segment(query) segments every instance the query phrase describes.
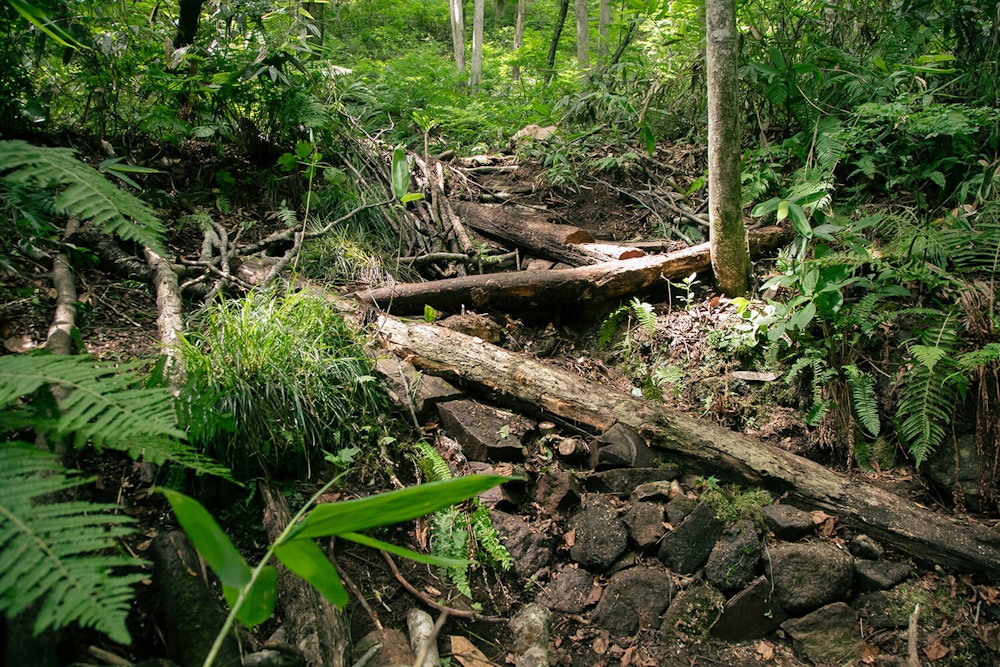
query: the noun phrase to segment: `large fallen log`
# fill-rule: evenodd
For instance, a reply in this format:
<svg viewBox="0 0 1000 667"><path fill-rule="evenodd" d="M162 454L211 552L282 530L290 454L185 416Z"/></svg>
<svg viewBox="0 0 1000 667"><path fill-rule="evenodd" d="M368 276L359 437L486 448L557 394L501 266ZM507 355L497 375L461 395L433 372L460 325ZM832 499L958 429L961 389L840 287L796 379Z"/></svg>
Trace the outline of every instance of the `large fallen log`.
<svg viewBox="0 0 1000 667"><path fill-rule="evenodd" d="M515 313L541 312L548 316L562 314L585 318L602 316L609 303L658 284L667 287L662 278L670 280L680 279L710 266L708 246L704 244L666 255L643 257L555 271L543 270L468 276L424 283L404 283L357 293L356 297L385 311L400 315L422 313L426 304L443 312L459 312L464 308Z"/></svg>
<svg viewBox="0 0 1000 667"><path fill-rule="evenodd" d="M650 444L690 470L763 487L779 494L787 493L800 504L839 516L842 522L888 543L919 561L974 573L992 581L1000 580L1000 534L978 523L950 518L917 505L860 479L848 478L817 463L718 426L585 379L577 375L444 328L418 322L404 322L389 316L380 316L375 325L380 336L393 351L426 372L513 399L519 406L599 432L618 422L638 431Z"/></svg>
<svg viewBox="0 0 1000 667"><path fill-rule="evenodd" d="M458 312L464 308L526 314L537 309L546 315L567 314L578 318L603 317L609 304L656 285L666 286L662 280L680 280L694 273L710 270L710 249L707 243L665 254L596 264L577 268L552 271L545 270L468 276L424 283L406 283L356 293L356 298L398 315L422 314L426 304L442 312ZM775 247L788 238L780 228L767 228L751 234L751 246L761 250Z"/></svg>

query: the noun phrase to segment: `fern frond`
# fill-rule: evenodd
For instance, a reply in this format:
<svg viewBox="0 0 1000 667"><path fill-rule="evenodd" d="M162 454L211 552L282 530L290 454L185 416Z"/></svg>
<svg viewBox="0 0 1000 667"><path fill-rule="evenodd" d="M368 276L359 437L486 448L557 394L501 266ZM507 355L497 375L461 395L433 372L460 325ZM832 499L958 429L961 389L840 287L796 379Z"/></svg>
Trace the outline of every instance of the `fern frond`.
<svg viewBox="0 0 1000 667"><path fill-rule="evenodd" d="M501 542L495 527L492 522L487 507L475 499L475 510L471 513L470 525L481 555L485 557L486 562L504 570L509 570L513 563L510 553Z"/></svg>
<svg viewBox="0 0 1000 667"><path fill-rule="evenodd" d="M428 482L447 480L453 478L448 464L432 445L424 441L416 441L414 445L421 457L419 463L420 467L423 472L425 477Z"/></svg>
<svg viewBox="0 0 1000 667"><path fill-rule="evenodd" d="M114 234L125 240L134 241L163 253L162 242L166 230L151 208L136 197L112 184L96 170L77 159L71 149L34 146L23 141L0 141L0 180L29 188L50 190L55 193L53 208L63 215L75 215L83 220L91 220L105 233Z"/></svg>
<svg viewBox="0 0 1000 667"><path fill-rule="evenodd" d="M632 299L631 304L631 309L640 324L650 337L654 335L657 321L652 305L646 302L640 301L637 297Z"/></svg>
<svg viewBox="0 0 1000 667"><path fill-rule="evenodd" d="M445 510L438 511L433 516L431 549L433 556L464 560L468 558L468 545L469 531L464 527L468 525L466 515L453 506ZM443 570L460 592L467 597L472 597L467 568L463 567L443 568Z"/></svg>
<svg viewBox="0 0 1000 667"><path fill-rule="evenodd" d="M985 366L989 364L995 364L1000 362L1000 343L989 343L978 349L960 355L957 361L959 368L963 371L968 372Z"/></svg>
<svg viewBox="0 0 1000 667"><path fill-rule="evenodd" d="M856 417L863 427L872 436L877 437L880 433L880 424L874 388L874 380L870 375L861 371L855 365L845 365L843 369L846 375L848 384L851 390L851 399Z"/></svg>
<svg viewBox="0 0 1000 667"><path fill-rule="evenodd" d="M965 378L955 373L956 363L951 349L944 346L913 345L910 350L915 362L904 377L900 388L897 409L898 433L913 456L918 467L935 448L945 439L945 425L950 422L953 415L955 403L964 386Z"/></svg>
<svg viewBox="0 0 1000 667"><path fill-rule="evenodd" d="M146 576L132 571L143 561L118 555L106 555L120 537L133 533L131 517L111 513L115 505L80 502L50 502L36 504L35 499L56 494L89 481L64 470L55 458L21 442L0 442L0 573L0 612L13 617L41 599L34 626L35 634L75 623L101 631L116 642L127 644L132 640L125 624L134 594L132 586Z"/></svg>
<svg viewBox="0 0 1000 667"><path fill-rule="evenodd" d="M621 306L609 315L602 323L599 334L599 349L605 349L610 343L617 331L621 319L627 311L627 306Z"/></svg>
<svg viewBox="0 0 1000 667"><path fill-rule="evenodd" d="M58 436L74 434L76 447L89 443L98 448L109 448L128 452L134 458L142 457L156 465L171 460L200 473L230 477L228 470L198 453L181 441L185 434L176 425L172 396L165 387L143 387L138 363L121 366L96 362L85 356L23 355L0 357L0 410L20 397L42 392L51 398L50 385L69 389L68 395L60 402L57 414L52 419L39 418L35 423L36 430L51 432Z"/></svg>

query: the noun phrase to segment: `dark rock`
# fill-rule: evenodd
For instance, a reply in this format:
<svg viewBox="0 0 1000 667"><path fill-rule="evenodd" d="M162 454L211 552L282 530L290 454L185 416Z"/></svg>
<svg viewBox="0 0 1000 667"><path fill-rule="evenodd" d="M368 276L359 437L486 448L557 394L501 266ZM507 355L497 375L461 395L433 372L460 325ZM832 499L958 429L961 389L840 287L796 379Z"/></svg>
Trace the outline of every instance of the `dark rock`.
<svg viewBox="0 0 1000 667"><path fill-rule="evenodd" d="M908 577L911 571L911 566L901 563L877 560L858 560L854 562L855 572L855 578L860 589L864 591L885 590L897 585Z"/></svg>
<svg viewBox="0 0 1000 667"><path fill-rule="evenodd" d="M777 598L789 614L797 614L809 612L832 602L845 599L851 587L854 572L853 559L849 554L830 543L787 543L778 545L769 549L769 557L764 559L769 578L773 582Z"/></svg>
<svg viewBox="0 0 1000 667"><path fill-rule="evenodd" d="M624 520L635 543L640 547L647 547L656 543L665 533L665 528L663 524L663 507L657 503L645 502L636 502L624 516Z"/></svg>
<svg viewBox="0 0 1000 667"><path fill-rule="evenodd" d="M663 615L660 631L661 640L669 644L677 641L699 640L705 637L719 616L725 601L724 597L710 586L703 583L697 583L679 592Z"/></svg>
<svg viewBox="0 0 1000 667"><path fill-rule="evenodd" d="M856 558L867 560L877 560L882 558L884 554L884 550L881 545L867 535L862 533L854 536L849 543L849 549Z"/></svg>
<svg viewBox="0 0 1000 667"><path fill-rule="evenodd" d="M598 455L596 469L603 469L624 467L633 468L647 468L652 466L654 462L654 456L652 451L644 440L639 434L629 427L619 423L612 426L597 439Z"/></svg>
<svg viewBox="0 0 1000 667"><path fill-rule="evenodd" d="M436 376L421 373L411 364L393 357L383 357L376 360L376 368L384 380L390 398L395 405L399 406L403 413L409 418L409 410L412 409L417 420L422 423L430 419L436 406L441 403L462 398L464 394L446 381Z"/></svg>
<svg viewBox="0 0 1000 667"><path fill-rule="evenodd" d="M471 461L498 461L519 462L524 460L524 442L535 427L535 423L518 414L504 411L469 400L459 400L442 403L437 406L442 425L445 431L460 444L466 457Z"/></svg>
<svg viewBox="0 0 1000 667"><path fill-rule="evenodd" d="M516 667L540 666L546 666L550 663L547 658L547 649L549 641L551 613L539 604L529 604L522 608L508 623L511 636L510 647L516 657Z"/></svg>
<svg viewBox="0 0 1000 667"><path fill-rule="evenodd" d="M724 528L724 523L715 517L713 508L701 502L682 523L664 537L657 556L668 568L680 574L690 574L707 559Z"/></svg>
<svg viewBox="0 0 1000 667"><path fill-rule="evenodd" d="M813 662L821 664L843 664L860 655L861 639L859 635L858 620L853 610L844 602L837 602L825 606L803 617L786 621L781 627L793 640L795 649Z"/></svg>
<svg viewBox="0 0 1000 667"><path fill-rule="evenodd" d="M635 488L630 497L631 502L652 501L669 502L680 490L679 484L675 487L676 482L673 480L664 480L641 484Z"/></svg>
<svg viewBox="0 0 1000 667"><path fill-rule="evenodd" d="M763 507L762 514L765 524L775 535L779 539L789 541L795 541L813 533L815 526L809 514L797 508L783 504L775 504Z"/></svg>
<svg viewBox="0 0 1000 667"><path fill-rule="evenodd" d="M592 618L592 623L598 627L608 630L612 635L621 637L634 635L639 629L659 627L661 613L667 608L673 596L674 589L669 573L663 567L634 567L621 571L610 578Z"/></svg>
<svg viewBox="0 0 1000 667"><path fill-rule="evenodd" d="M537 603L549 609L571 614L578 614L583 612L587 605L587 601L594 587L594 575L585 570L569 566L561 566L555 573L551 582L540 592L536 598Z"/></svg>
<svg viewBox="0 0 1000 667"><path fill-rule="evenodd" d="M715 545L708 559L705 571L706 579L723 593L730 593L745 587L757 574L762 547L754 523L748 519L736 523L725 531L722 537Z"/></svg>
<svg viewBox="0 0 1000 667"><path fill-rule="evenodd" d="M721 615L711 629L711 635L720 639L731 642L739 642L764 637L776 629L787 619L787 615L774 594L770 582L764 577L758 577L746 588L738 593L726 603Z"/></svg>
<svg viewBox="0 0 1000 667"><path fill-rule="evenodd" d="M698 503L697 500L684 495L676 497L666 505L665 510L667 520L671 525L676 526L683 522L690 513L694 510Z"/></svg>
<svg viewBox="0 0 1000 667"><path fill-rule="evenodd" d="M958 491L967 510L975 512L980 511L981 501L981 491L979 487L979 457L974 435L968 434L958 437L954 447L940 447L930 455L921 469L936 485L950 496ZM956 457L959 462L956 475Z"/></svg>
<svg viewBox="0 0 1000 667"><path fill-rule="evenodd" d="M620 468L595 472L582 479L583 483L587 491L623 496L630 496L638 486L651 482L676 479L679 469L675 464L668 464L660 467L650 468Z"/></svg>
<svg viewBox="0 0 1000 667"><path fill-rule="evenodd" d="M553 551L550 539L546 535L533 531L529 525L520 517L495 510L491 510L490 516L504 544L511 556L515 570L520 576L528 578L536 574L540 570L549 566L552 560Z"/></svg>
<svg viewBox="0 0 1000 667"><path fill-rule="evenodd" d="M582 510L571 518L569 528L575 531L575 541L569 552L571 559L592 571L604 573L627 549L627 532L624 524L614 510L609 500L599 495L589 495Z"/></svg>
<svg viewBox="0 0 1000 667"><path fill-rule="evenodd" d="M581 490L578 480L571 472L560 470L552 470L540 476L537 481L534 496L536 502L550 515L557 515L580 506Z"/></svg>

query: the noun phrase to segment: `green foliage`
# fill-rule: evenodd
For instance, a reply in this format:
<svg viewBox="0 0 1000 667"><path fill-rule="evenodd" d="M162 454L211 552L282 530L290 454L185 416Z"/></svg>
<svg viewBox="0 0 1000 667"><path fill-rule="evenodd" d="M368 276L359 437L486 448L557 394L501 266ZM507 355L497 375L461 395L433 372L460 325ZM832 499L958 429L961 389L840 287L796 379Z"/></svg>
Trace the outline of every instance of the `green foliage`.
<svg viewBox="0 0 1000 667"><path fill-rule="evenodd" d="M599 336L599 347L603 349L607 347L618 331L623 319L627 319L626 332L626 338L631 337L633 330L632 318L634 317L638 327L645 331L648 336L654 336L656 325L656 316L652 305L634 297L629 303L620 306L607 317L602 324Z"/></svg>
<svg viewBox="0 0 1000 667"><path fill-rule="evenodd" d="M385 400L359 343L340 316L323 299L306 292L285 292L273 290L253 292L236 301L217 300L204 312L195 330L185 335L179 351L188 381L182 393L187 406L197 406L199 397L206 397L208 415L228 415L236 426L228 434L218 421L202 424L205 408L185 414L185 425L192 430L192 438L205 443L209 452L230 463L239 476L310 471L321 449L339 449L350 444L370 453L382 432L381 417L386 413Z"/></svg>
<svg viewBox="0 0 1000 667"><path fill-rule="evenodd" d="M750 489L744 489L735 485L720 486L716 484L706 484L706 489L700 498L713 509L717 518L727 522L732 522L750 519L760 526L763 522L762 508L771 504L774 500L767 491L758 488Z"/></svg>
<svg viewBox="0 0 1000 667"><path fill-rule="evenodd" d="M134 595L133 585L146 576L134 570L142 562L124 555L111 555L119 539L135 532L130 518L119 513L117 506L79 501L50 502L51 498L91 481L63 468L53 456L40 452L26 442L0 442L0 569L0 611L10 617L22 612L36 602L40 603L34 623L35 634L76 623L83 627L93 627L118 643L129 644L131 639L125 623Z"/></svg>
<svg viewBox="0 0 1000 667"><path fill-rule="evenodd" d="M0 141L0 179L7 188L19 188L47 191L53 195L51 207L58 214L92 221L105 233L110 233L161 252L164 227L151 208L134 196L112 185L97 171L78 160L71 149L39 147L20 141Z"/></svg>
<svg viewBox="0 0 1000 667"><path fill-rule="evenodd" d="M53 456L21 441L0 442L0 590L0 611L11 617L39 603L34 625L35 633L75 623L101 631L116 642L131 642L125 622L134 596L133 585L146 576L133 571L142 561L112 553L119 539L134 532L129 518L120 514L117 506L62 499L68 492L92 481L66 469ZM176 428L171 395L165 387L145 386L137 364L122 366L96 362L86 357L29 355L0 357L0 437L30 430L48 440L71 439L77 444L122 450L155 463L173 461L199 472L229 476L227 471L179 441L184 434Z"/></svg>

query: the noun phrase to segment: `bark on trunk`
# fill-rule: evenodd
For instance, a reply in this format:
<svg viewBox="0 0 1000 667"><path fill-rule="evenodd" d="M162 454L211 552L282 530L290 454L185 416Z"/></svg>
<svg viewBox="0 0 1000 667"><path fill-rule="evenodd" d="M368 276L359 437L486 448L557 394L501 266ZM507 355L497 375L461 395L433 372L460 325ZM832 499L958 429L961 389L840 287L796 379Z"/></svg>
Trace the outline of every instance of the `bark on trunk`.
<svg viewBox="0 0 1000 667"><path fill-rule="evenodd" d="M516 401L519 406L599 432L618 422L630 427L672 459L694 471L764 487L778 494L787 493L801 504L839 516L842 522L884 541L918 560L976 574L993 581L1000 579L1000 535L979 524L957 520L926 509L859 479L847 478L823 466L773 446L577 376L571 372L530 359L457 332L418 322L405 323L384 315L374 324L378 333L394 352L424 371Z"/></svg>
<svg viewBox="0 0 1000 667"><path fill-rule="evenodd" d="M583 80L587 80L588 76L589 60L589 21L587 5L587 0L575 0L575 5L574 9L575 13L577 38L577 63L580 75Z"/></svg>
<svg viewBox="0 0 1000 667"><path fill-rule="evenodd" d="M453 50L456 66L456 71L458 75L464 74L465 68L464 27L464 13L462 0L449 0L450 8L451 26L453 46Z"/></svg>
<svg viewBox="0 0 1000 667"><path fill-rule="evenodd" d="M669 254L596 264L573 269L477 275L425 283L401 284L358 293L355 297L398 315L423 313L425 304L444 312L458 312L464 308L480 311L497 311L549 317L561 315L578 319L601 318L616 300L656 285L667 286L662 279L678 280L709 267L708 243Z"/></svg>
<svg viewBox="0 0 1000 667"><path fill-rule="evenodd" d="M472 56L470 86L474 92L481 82L482 68L482 59L485 0L474 0L473 32L472 43Z"/></svg>
<svg viewBox="0 0 1000 667"><path fill-rule="evenodd" d="M547 79L547 83L551 83L555 73L554 66L559 41L564 27L570 0L560 0L557 18L553 28L553 34L550 42L549 49L546 60L546 67L549 71Z"/></svg>
<svg viewBox="0 0 1000 667"><path fill-rule="evenodd" d="M157 296L157 326L160 340L163 346L163 352L166 358L165 377L171 380L171 387L177 387L180 383L180 366L175 360L180 334L183 330L182 314L183 312L177 275L168 261L147 247L144 252L153 276L153 281Z"/></svg>
<svg viewBox="0 0 1000 667"><path fill-rule="evenodd" d="M518 0L513 45L513 49L516 55L520 51L523 41L523 35L525 19L525 4L526 0ZM511 69L511 75L512 81L516 83L520 81L520 66L515 63Z"/></svg>
<svg viewBox="0 0 1000 667"><path fill-rule="evenodd" d="M600 0L599 7L599 19L598 32L599 36L598 53L598 68L602 69L606 66L609 50L609 42L611 18L611 0Z"/></svg>
<svg viewBox="0 0 1000 667"><path fill-rule="evenodd" d="M745 295L750 271L750 263L742 214L740 187L739 83L737 73L737 40L735 0L706 0L706 60L708 99L708 176L710 239L712 246L712 265L719 288L730 297Z"/></svg>
<svg viewBox="0 0 1000 667"><path fill-rule="evenodd" d="M278 603L281 608L288 639L305 657L307 667L344 667L349 664L348 653L347 630L341 613L316 591L313 587L297 576L291 573L281 564L277 562L278 578ZM291 519L291 514L285 497L264 483L260 483L259 488L265 503L263 523L271 542L276 541Z"/></svg>

